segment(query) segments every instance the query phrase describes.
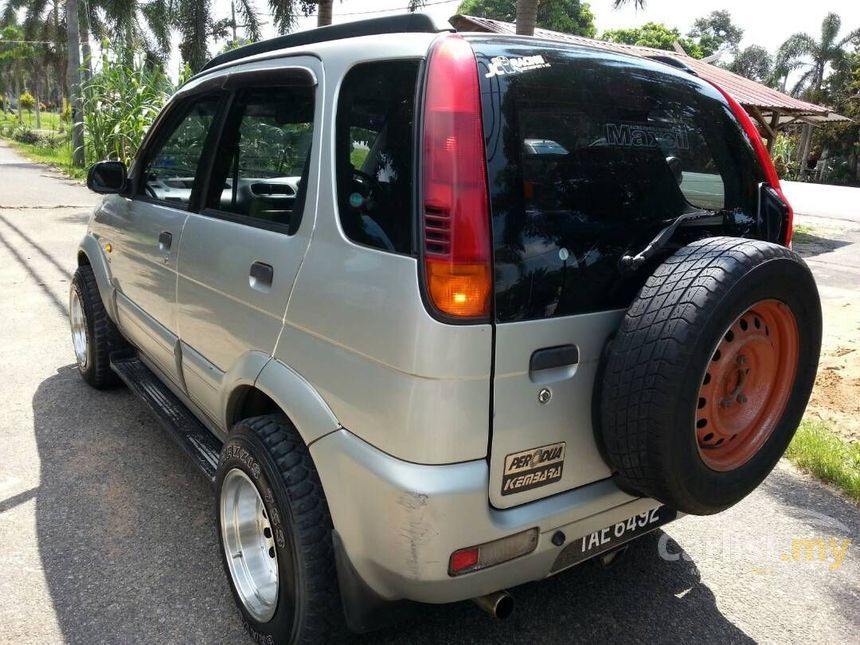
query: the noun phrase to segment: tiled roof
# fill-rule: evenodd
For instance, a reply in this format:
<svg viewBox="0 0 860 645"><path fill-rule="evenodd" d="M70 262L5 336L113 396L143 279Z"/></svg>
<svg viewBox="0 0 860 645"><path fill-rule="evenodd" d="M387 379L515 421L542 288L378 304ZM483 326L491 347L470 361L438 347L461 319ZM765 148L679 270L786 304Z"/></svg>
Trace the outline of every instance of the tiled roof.
<svg viewBox="0 0 860 645"><path fill-rule="evenodd" d="M797 115L817 115L824 116L831 112L830 108L803 101L726 70L679 53L647 47L608 42L540 28L535 28L534 36L538 38L560 41L644 57L662 56L674 58L693 70L702 78L715 83L731 95L742 105L747 108L754 107L762 110L788 112ZM513 23L471 16L457 15L450 19L451 24L459 31L480 31L516 35L516 29Z"/></svg>

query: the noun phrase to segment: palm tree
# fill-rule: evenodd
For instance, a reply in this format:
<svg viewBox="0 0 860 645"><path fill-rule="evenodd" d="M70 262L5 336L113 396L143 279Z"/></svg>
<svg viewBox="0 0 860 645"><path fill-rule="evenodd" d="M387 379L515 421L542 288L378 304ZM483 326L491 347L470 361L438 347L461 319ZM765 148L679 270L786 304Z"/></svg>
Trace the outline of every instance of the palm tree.
<svg viewBox="0 0 860 645"><path fill-rule="evenodd" d="M313 10L313 6L318 3L311 0L266 0L272 14L275 25L280 34L284 34L290 31L296 26L296 22L300 14L309 15Z"/></svg>
<svg viewBox="0 0 860 645"><path fill-rule="evenodd" d="M845 65L847 61L846 45L860 42L860 29L854 30L840 39L841 19L837 14L829 13L822 22L819 40L806 33L797 33L791 36L782 44L777 53L775 67L775 76L782 79L783 89L789 73L802 68L803 73L792 90L792 94L797 95L805 91L812 99L818 98L822 88L825 73L828 67L839 68Z"/></svg>
<svg viewBox="0 0 860 645"><path fill-rule="evenodd" d="M302 0L302 9L306 16L312 13L314 4L317 4L317 26L324 26L332 24L333 12L333 0ZM409 0L407 7L407 11L414 12L425 5L427 0Z"/></svg>
<svg viewBox="0 0 860 645"><path fill-rule="evenodd" d="M520 35L533 35L536 24L537 12L539 0L517 0L516 15L516 33Z"/></svg>
<svg viewBox="0 0 860 645"><path fill-rule="evenodd" d="M174 9L172 0L87 0L86 6L90 13L82 16L81 24L82 30L87 29L86 39L82 35L82 48L86 40L85 59L88 52L89 31L88 26L92 26L93 34L97 39L108 38L122 57L128 60L137 52L143 51L148 61L163 63L169 55L171 45L170 40Z"/></svg>
<svg viewBox="0 0 860 645"><path fill-rule="evenodd" d="M28 60L31 68L28 77L31 92L35 99L36 128L41 128L41 103L46 94L50 94L51 79L62 77L65 49L65 35L61 25L65 6L61 0L8 0L4 9L4 13L10 14L23 10L23 19L21 26L25 40L34 41L28 45ZM47 69L53 69L54 73L46 74Z"/></svg>
<svg viewBox="0 0 860 645"><path fill-rule="evenodd" d="M333 0L320 0L318 3L318 15L317 26L324 26L332 24L333 4Z"/></svg>
<svg viewBox="0 0 860 645"><path fill-rule="evenodd" d="M617 9L628 4L630 0L614 0L613 4L613 8ZM645 7L645 0L633 0L633 4L637 9Z"/></svg>
<svg viewBox="0 0 860 645"><path fill-rule="evenodd" d="M21 95L22 78L27 71L27 61L29 54L27 45L21 42L24 38L23 30L17 25L14 12L4 17L0 23L0 96L3 100L0 104L0 113L8 110L12 95L17 97ZM21 108L20 101L16 101L19 122L21 119Z"/></svg>
<svg viewBox="0 0 860 645"><path fill-rule="evenodd" d="M80 54L79 9L77 0L66 0L66 18L68 53L67 81L72 109L72 164L77 167L83 167L84 161L83 115L80 84L81 80L80 71L81 65Z"/></svg>

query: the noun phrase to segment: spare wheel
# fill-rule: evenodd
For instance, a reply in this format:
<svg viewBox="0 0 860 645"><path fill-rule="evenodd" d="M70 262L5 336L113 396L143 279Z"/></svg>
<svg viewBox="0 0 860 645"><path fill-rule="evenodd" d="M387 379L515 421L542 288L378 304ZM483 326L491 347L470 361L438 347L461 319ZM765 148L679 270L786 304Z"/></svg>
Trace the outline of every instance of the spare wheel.
<svg viewBox="0 0 860 645"><path fill-rule="evenodd" d="M821 309L817 288L807 265L792 250L772 243L720 236L699 241L680 249L653 272L635 299L604 356L603 376L597 392L597 438L621 488L638 495L650 496L678 510L695 515L720 512L749 494L771 471L787 447L803 415L815 379L821 343Z"/></svg>

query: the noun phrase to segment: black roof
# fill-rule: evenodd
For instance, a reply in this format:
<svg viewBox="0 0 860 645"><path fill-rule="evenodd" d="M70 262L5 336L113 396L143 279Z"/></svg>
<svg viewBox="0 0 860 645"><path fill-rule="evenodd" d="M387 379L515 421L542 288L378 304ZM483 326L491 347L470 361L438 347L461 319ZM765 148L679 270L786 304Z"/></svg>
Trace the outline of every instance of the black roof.
<svg viewBox="0 0 860 645"><path fill-rule="evenodd" d="M229 51L212 58L201 71L207 70L222 64L239 60L253 55L315 43L362 36L396 33L434 33L454 30L450 25L439 23L426 14L416 13L404 14L333 25L268 39Z"/></svg>

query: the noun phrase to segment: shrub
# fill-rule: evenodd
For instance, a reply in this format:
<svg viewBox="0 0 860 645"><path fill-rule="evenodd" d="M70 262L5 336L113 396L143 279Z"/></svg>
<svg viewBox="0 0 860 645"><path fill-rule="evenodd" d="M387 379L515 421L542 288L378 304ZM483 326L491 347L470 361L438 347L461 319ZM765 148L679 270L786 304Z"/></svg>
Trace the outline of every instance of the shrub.
<svg viewBox="0 0 860 645"><path fill-rule="evenodd" d="M24 127L17 127L12 134L12 138L17 142L30 145L34 145L38 143L40 139L39 135L28 128Z"/></svg>
<svg viewBox="0 0 860 645"><path fill-rule="evenodd" d="M102 59L100 69L83 85L85 150L87 163L109 159L130 163L147 130L172 91L173 86L160 67L151 65L142 60L124 64L105 55Z"/></svg>
<svg viewBox="0 0 860 645"><path fill-rule="evenodd" d="M34 108L36 103L35 98L28 92L26 91L19 96L19 103L22 109L30 113Z"/></svg>
<svg viewBox="0 0 860 645"><path fill-rule="evenodd" d="M48 134L43 134L38 136L38 140L36 142L36 146L43 149L47 149L51 150L55 149L66 142L66 138L60 135Z"/></svg>

